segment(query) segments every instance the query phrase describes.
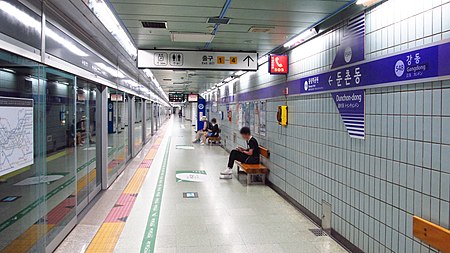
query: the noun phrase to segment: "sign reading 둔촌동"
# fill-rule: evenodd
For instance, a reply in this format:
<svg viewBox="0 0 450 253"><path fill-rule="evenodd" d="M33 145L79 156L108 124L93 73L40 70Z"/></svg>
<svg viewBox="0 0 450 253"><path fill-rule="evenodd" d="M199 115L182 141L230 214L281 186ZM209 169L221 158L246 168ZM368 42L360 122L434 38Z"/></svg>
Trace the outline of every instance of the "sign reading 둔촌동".
<svg viewBox="0 0 450 253"><path fill-rule="evenodd" d="M7 174L33 164L34 160L33 142L34 138L33 125L33 99L24 99L5 97L0 97L0 176Z"/></svg>
<svg viewBox="0 0 450 253"><path fill-rule="evenodd" d="M348 133L352 138L363 139L365 138L365 90L355 90L353 91L336 92L331 94L337 107Z"/></svg>
<svg viewBox="0 0 450 253"><path fill-rule="evenodd" d="M450 41L445 43L417 49L384 58L358 63L352 65L316 75L299 79L300 90L300 94L305 94L321 92L329 92L347 89L363 89L370 86L381 86L396 85L412 83L422 79L434 80L439 77L450 76L450 64L447 63L450 58Z"/></svg>
<svg viewBox="0 0 450 253"><path fill-rule="evenodd" d="M255 71L258 69L258 54L255 52L225 52L203 51L182 51L160 50L138 50L138 57L137 64L138 68L165 69L196 69L203 70L232 70Z"/></svg>

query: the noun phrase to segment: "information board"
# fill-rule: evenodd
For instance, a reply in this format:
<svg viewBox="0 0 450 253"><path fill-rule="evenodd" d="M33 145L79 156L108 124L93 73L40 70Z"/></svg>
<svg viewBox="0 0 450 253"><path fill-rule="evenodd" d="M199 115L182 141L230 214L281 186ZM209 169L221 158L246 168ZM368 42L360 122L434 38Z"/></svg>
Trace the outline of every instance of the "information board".
<svg viewBox="0 0 450 253"><path fill-rule="evenodd" d="M33 130L33 99L22 99L6 97L0 97L0 176L7 174L33 164L34 160L33 141L34 141Z"/></svg>
<svg viewBox="0 0 450 253"><path fill-rule="evenodd" d="M222 70L232 70L257 71L258 67L258 54L254 52L225 52L203 51L182 51L160 50L138 50L138 58L137 62L138 68L165 69L177 69Z"/></svg>

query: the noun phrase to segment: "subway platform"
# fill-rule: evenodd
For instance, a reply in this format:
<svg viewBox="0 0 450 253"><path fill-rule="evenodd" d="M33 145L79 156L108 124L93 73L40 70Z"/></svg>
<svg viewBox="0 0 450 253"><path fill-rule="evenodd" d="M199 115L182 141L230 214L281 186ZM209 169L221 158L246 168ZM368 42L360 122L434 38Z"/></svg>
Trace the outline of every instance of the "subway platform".
<svg viewBox="0 0 450 253"><path fill-rule="evenodd" d="M176 118L168 121L153 142L146 145L141 152L128 166L124 172L109 189L98 196L79 223L59 246L56 252L153 252L157 253L188 252L196 253L207 252L231 252L244 253L248 252L331 253L348 252L343 247L319 229L320 228L269 187L265 185L247 185L245 180L238 181L235 176L228 180L219 180L219 173L226 165L228 153L219 146L191 144L192 130L189 122Z"/></svg>

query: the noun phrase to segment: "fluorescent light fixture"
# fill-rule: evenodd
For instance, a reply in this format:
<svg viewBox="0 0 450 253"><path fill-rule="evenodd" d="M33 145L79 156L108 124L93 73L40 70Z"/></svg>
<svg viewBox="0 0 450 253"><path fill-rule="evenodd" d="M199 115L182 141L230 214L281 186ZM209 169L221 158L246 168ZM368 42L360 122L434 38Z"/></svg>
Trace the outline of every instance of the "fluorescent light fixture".
<svg viewBox="0 0 450 253"><path fill-rule="evenodd" d="M0 1L0 9L5 14L13 18L24 25L33 29L41 33L41 22L35 19L31 16L25 12L17 8L9 3L4 1ZM49 28L46 31L47 35L66 48L73 53L82 57L89 56L87 54L70 41L67 40L59 35L54 31Z"/></svg>
<svg viewBox="0 0 450 253"><path fill-rule="evenodd" d="M31 76L28 76L24 78L25 80L29 81L33 82L31 81L35 81L39 80Z"/></svg>
<svg viewBox="0 0 450 253"><path fill-rule="evenodd" d="M246 73L247 72L241 70L236 72L235 71L234 76L238 76L237 77L242 75Z"/></svg>
<svg viewBox="0 0 450 253"><path fill-rule="evenodd" d="M223 81L226 83L227 83L233 80L233 77L228 77Z"/></svg>
<svg viewBox="0 0 450 253"><path fill-rule="evenodd" d="M268 62L268 56L266 55L267 56L262 56L262 57L258 59L258 65L261 65L267 62Z"/></svg>
<svg viewBox="0 0 450 253"><path fill-rule="evenodd" d="M153 74L150 69L144 69L143 71L147 76L148 77L153 81L155 78Z"/></svg>
<svg viewBox="0 0 450 253"><path fill-rule="evenodd" d="M88 4L92 11L107 29L115 38L133 59L135 59L137 55L137 49L112 11L106 3L102 0L88 0Z"/></svg>
<svg viewBox="0 0 450 253"><path fill-rule="evenodd" d="M358 5L363 5L365 7L369 7L382 1L383 0L359 0L355 3Z"/></svg>
<svg viewBox="0 0 450 253"><path fill-rule="evenodd" d="M317 35L317 32L315 28L311 28L301 33L290 40L284 44L284 47L287 48L298 45L302 43L308 39L312 38L313 36Z"/></svg>
<svg viewBox="0 0 450 253"><path fill-rule="evenodd" d="M17 72L11 69L5 68L1 68L0 70L7 72L14 73L15 73Z"/></svg>
<svg viewBox="0 0 450 253"><path fill-rule="evenodd" d="M214 38L215 35L203 33L180 33L174 32L172 33L171 34L171 40L174 42L192 42L207 43L211 42Z"/></svg>

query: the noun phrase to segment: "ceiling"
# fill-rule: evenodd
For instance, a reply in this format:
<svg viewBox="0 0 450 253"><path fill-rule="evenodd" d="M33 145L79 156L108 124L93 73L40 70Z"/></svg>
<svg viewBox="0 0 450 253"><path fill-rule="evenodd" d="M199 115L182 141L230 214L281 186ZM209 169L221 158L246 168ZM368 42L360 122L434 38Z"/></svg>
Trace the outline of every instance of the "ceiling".
<svg viewBox="0 0 450 253"><path fill-rule="evenodd" d="M214 25L206 22L208 17L217 17L221 12L226 0L110 0L117 13L130 33L139 49L175 49L239 51L256 51L261 55L266 53L287 41L288 39L333 13L352 0L233 0L225 16L231 18L231 23L220 26L211 44L206 47L205 43L189 42L171 42L170 32L211 33ZM233 72L215 71L187 71L153 70L154 74L166 92L174 90L181 90L195 92L203 90L231 75ZM143 28L141 21L166 21L168 29L153 29ZM252 26L258 27L271 28L269 32L248 32Z"/></svg>

